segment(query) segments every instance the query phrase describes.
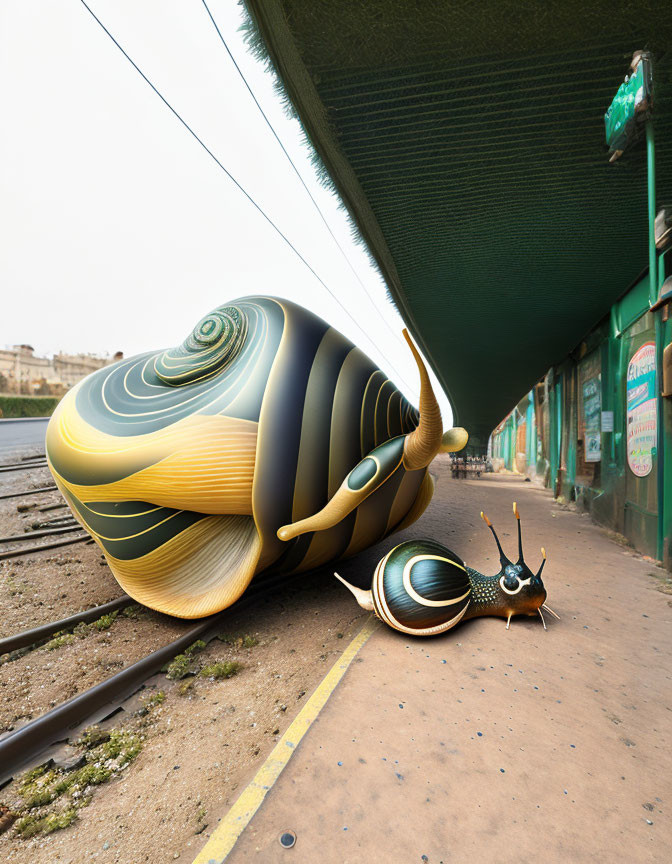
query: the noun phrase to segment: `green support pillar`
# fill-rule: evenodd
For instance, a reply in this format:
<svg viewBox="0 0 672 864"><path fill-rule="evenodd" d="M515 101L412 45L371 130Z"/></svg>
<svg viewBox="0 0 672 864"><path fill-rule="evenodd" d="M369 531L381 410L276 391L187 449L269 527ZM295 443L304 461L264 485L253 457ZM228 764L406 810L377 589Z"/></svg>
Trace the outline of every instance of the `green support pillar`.
<svg viewBox="0 0 672 864"><path fill-rule="evenodd" d="M665 454L663 401L661 397L664 341L664 330L661 310L653 313L655 317L657 403L657 452L656 456L657 476L657 500L658 504L657 557L663 559L665 496ZM658 298L657 254L655 240L656 192L654 131L652 120L648 119L646 125L647 173L649 245L649 305L655 304Z"/></svg>

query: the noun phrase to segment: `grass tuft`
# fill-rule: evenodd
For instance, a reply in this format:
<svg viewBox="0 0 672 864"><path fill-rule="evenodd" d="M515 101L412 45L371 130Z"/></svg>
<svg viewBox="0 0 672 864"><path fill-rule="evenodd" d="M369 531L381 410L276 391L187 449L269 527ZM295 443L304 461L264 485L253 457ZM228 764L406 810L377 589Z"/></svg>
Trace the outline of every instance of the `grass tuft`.
<svg viewBox="0 0 672 864"><path fill-rule="evenodd" d="M44 646L45 650L51 651L73 642L75 637L69 633L65 633L63 634L57 634L49 641Z"/></svg>
<svg viewBox="0 0 672 864"><path fill-rule="evenodd" d="M192 663L194 655L200 652L206 648L206 643L202 640L197 640L185 650L183 654L178 654L165 668L167 678L174 680L179 680L192 673Z"/></svg>
<svg viewBox="0 0 672 864"><path fill-rule="evenodd" d="M223 633L216 636L220 641L238 648L252 648L259 644L259 640L256 636L249 634L243 634L235 633L233 634Z"/></svg>
<svg viewBox="0 0 672 864"><path fill-rule="evenodd" d="M200 671L200 676L214 679L215 680L226 679L232 677L238 673L242 665L234 661L228 661L224 662L216 662L210 665L204 666Z"/></svg>
<svg viewBox="0 0 672 864"><path fill-rule="evenodd" d="M142 742L139 736L127 730L101 730L97 727L92 727L83 733L77 743L85 749L85 764L74 770L53 767L49 768L46 763L28 772L21 778L18 788L18 793L22 801L18 810L21 815L15 824L16 833L25 838L41 833L48 834L67 827L76 820L78 810L89 802L91 788L107 782L119 773L136 758L142 748ZM61 810L48 810L48 805L67 795L68 800Z"/></svg>
<svg viewBox="0 0 672 864"><path fill-rule="evenodd" d="M193 679L188 679L181 682L177 687L177 691L180 696L184 696L188 695L193 688Z"/></svg>
<svg viewBox="0 0 672 864"><path fill-rule="evenodd" d="M105 614L93 622L91 626L99 631L103 631L109 629L117 617L118 613L118 609L111 612L106 614Z"/></svg>

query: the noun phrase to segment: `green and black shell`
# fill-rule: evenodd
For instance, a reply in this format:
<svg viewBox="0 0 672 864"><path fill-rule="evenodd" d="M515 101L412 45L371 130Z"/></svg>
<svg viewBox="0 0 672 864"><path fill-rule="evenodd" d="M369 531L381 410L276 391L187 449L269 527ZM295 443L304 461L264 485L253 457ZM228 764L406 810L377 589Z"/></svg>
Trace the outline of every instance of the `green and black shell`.
<svg viewBox="0 0 672 864"><path fill-rule="evenodd" d="M405 462L405 440L420 425L418 412L379 368L344 336L310 311L283 299L257 295L233 301L206 315L178 348L150 352L114 363L88 376L63 398L49 424L46 451L54 477L75 515L99 545L121 586L135 599L158 610L182 617L197 617L215 612L235 602L255 574L272 567L291 573L354 554L418 517L432 496L426 465Z"/></svg>

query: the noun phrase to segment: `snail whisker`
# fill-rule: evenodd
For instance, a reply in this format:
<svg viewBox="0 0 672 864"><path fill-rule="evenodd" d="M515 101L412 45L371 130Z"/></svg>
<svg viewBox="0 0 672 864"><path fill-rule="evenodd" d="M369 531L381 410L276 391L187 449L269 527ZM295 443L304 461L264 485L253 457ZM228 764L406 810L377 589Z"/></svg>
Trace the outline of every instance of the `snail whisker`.
<svg viewBox="0 0 672 864"><path fill-rule="evenodd" d="M551 609L546 603L542 604L542 608L558 620L561 620L559 615Z"/></svg>
<svg viewBox="0 0 672 864"><path fill-rule="evenodd" d="M513 613L509 613L508 616L506 626L506 630L509 630L510 626L510 623L512 616Z"/></svg>
<svg viewBox="0 0 672 864"><path fill-rule="evenodd" d="M544 629L545 630L547 630L547 628L543 614L540 607L537 610L541 618Z"/></svg>

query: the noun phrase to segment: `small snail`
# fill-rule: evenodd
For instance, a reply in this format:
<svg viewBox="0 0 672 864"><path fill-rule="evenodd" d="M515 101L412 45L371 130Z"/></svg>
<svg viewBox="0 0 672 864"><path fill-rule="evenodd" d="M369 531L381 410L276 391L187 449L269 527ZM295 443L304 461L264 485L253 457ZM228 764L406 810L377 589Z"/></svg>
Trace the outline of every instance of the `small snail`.
<svg viewBox="0 0 672 864"><path fill-rule="evenodd" d="M449 452L463 448L469 437L464 429L443 430L440 412L423 362L406 333L421 378L420 413L407 402L384 373L339 332L299 305L272 297L247 297L217 308L200 321L180 347L134 356L99 370L78 383L60 402L48 426L46 441L50 470L74 514L100 547L121 587L138 602L177 617L194 618L218 612L234 603L257 573L271 568L290 573L311 569L336 559L350 556L417 520L433 496L433 482L426 468L440 449Z"/></svg>
<svg viewBox="0 0 672 864"><path fill-rule="evenodd" d="M438 542L424 539L406 541L395 547L380 560L374 573L371 590L366 591L349 584L338 573L334 574L353 594L362 608L372 611L383 621L393 628L412 635L429 636L445 632L463 620L485 616L505 617L508 631L512 616L517 614L534 615L538 613L546 630L542 609L559 619L558 615L545 604L547 593L540 578L547 556L542 547L543 560L537 573L533 574L524 562L519 511L514 501L513 510L517 520L519 555L517 563L511 562L504 553L492 523L484 513L480 514L492 532L500 555L501 571L493 576L486 576L467 566L458 556Z"/></svg>

